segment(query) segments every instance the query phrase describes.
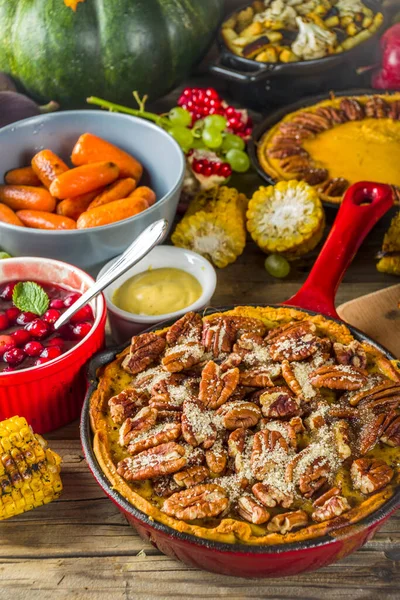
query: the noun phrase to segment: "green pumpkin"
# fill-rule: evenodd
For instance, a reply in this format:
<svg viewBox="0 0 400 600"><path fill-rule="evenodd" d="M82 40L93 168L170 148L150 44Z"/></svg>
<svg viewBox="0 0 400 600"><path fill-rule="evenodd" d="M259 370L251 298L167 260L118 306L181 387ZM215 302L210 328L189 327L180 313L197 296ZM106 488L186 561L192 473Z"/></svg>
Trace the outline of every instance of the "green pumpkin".
<svg viewBox="0 0 400 600"><path fill-rule="evenodd" d="M133 104L132 91L137 89L140 94L147 94L153 99L162 96L184 79L204 54L212 41L223 12L223 0L80 0L75 12L61 0L0 0L0 69L15 78L28 94L41 102L56 100L65 108L85 106L86 97L94 94L115 102Z"/></svg>

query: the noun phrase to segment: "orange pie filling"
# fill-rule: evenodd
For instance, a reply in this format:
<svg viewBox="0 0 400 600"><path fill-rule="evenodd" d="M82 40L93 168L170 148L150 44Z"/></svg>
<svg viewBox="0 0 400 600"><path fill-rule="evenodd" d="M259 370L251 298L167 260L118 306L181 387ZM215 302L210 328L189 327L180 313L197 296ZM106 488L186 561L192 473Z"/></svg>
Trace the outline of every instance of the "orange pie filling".
<svg viewBox="0 0 400 600"><path fill-rule="evenodd" d="M91 398L91 418L96 456L112 487L151 518L184 532L223 542L257 544L276 544L317 537L349 527L374 511L392 496L398 482L400 459L400 373L398 363L390 361L373 346L356 340L345 326L319 316L311 316L295 309L239 307L231 311L203 318L190 312L167 330L135 336L129 348L101 370L98 388Z"/></svg>

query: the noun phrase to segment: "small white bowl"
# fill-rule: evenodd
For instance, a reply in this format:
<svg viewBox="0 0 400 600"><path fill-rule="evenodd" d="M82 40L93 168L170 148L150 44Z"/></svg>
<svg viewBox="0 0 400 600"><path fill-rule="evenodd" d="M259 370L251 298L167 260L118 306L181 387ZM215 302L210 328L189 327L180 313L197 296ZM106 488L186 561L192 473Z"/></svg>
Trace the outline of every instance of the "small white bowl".
<svg viewBox="0 0 400 600"><path fill-rule="evenodd" d="M112 335L117 343L122 343L126 341L132 336L160 322L170 319L177 319L187 312L200 310L209 304L216 287L216 272L210 262L197 253L181 248L163 245L155 247L146 257L110 285L104 292ZM155 268L176 268L188 272L198 280L203 290L197 301L181 310L156 316L133 314L117 307L112 300L114 293L126 280L139 273ZM98 274L98 278L119 258L117 257L107 263Z"/></svg>

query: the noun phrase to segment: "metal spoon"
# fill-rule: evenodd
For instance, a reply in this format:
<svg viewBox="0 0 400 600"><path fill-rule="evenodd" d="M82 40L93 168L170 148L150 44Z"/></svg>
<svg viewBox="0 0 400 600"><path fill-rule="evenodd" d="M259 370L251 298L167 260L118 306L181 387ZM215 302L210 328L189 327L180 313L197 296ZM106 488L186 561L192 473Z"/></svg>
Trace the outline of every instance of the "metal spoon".
<svg viewBox="0 0 400 600"><path fill-rule="evenodd" d="M163 241L167 233L168 225L168 220L162 219L153 223L142 232L113 265L104 273L102 277L98 280L54 323L54 329L58 329L63 325L79 310L107 287L114 281L148 254L152 248Z"/></svg>

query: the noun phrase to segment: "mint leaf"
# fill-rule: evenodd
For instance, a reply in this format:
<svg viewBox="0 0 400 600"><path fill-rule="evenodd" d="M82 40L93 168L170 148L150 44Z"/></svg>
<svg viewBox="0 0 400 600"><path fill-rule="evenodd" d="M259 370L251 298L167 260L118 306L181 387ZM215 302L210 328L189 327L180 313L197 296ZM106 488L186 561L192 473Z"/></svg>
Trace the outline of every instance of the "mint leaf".
<svg viewBox="0 0 400 600"><path fill-rule="evenodd" d="M0 259L6 259L11 258L11 255L6 252L2 251L0 251Z"/></svg>
<svg viewBox="0 0 400 600"><path fill-rule="evenodd" d="M20 282L14 287L12 300L15 306L23 312L31 312L39 316L41 316L47 309L49 305L49 297L41 286L34 282L26 281L28 282Z"/></svg>

